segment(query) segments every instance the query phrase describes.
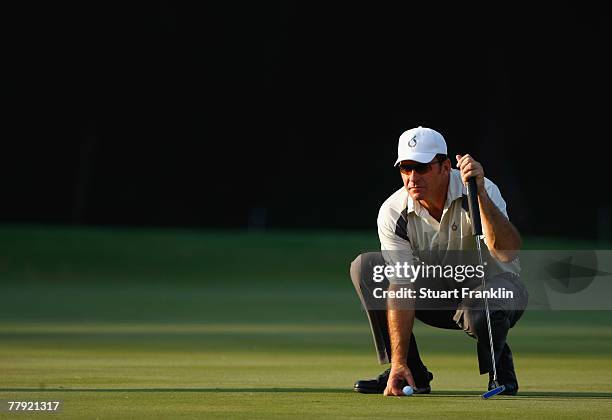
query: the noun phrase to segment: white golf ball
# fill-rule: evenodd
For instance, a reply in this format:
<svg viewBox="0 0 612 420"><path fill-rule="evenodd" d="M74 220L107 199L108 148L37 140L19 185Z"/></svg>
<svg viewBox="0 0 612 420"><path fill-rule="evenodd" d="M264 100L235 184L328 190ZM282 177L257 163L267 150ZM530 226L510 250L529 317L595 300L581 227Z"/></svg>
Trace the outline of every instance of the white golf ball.
<svg viewBox="0 0 612 420"><path fill-rule="evenodd" d="M404 386L406 387L403 387L402 391L405 396L409 396L413 394L414 391L412 387L408 385Z"/></svg>

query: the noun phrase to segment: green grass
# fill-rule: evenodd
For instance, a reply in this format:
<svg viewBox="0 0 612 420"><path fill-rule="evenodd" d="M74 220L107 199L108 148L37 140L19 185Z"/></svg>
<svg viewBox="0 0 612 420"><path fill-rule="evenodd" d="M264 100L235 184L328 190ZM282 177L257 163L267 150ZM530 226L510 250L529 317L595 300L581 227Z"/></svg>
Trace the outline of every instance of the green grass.
<svg viewBox="0 0 612 420"><path fill-rule="evenodd" d="M374 376L381 370L375 359L370 334L347 274L349 261L362 250L377 249L376 235L357 232L267 233L107 230L22 227L4 227L0 229L0 400L64 400L62 418L257 418L283 417L336 418L430 417L513 418L603 418L612 416L612 313L608 311L527 312L510 336L521 386L520 396L483 401L479 397L486 387L486 377L478 375L474 341L460 332L439 330L417 324L416 331L423 359L435 376L432 395L398 398L355 394L350 390L355 379ZM539 239L531 244L561 247L568 243Z"/></svg>

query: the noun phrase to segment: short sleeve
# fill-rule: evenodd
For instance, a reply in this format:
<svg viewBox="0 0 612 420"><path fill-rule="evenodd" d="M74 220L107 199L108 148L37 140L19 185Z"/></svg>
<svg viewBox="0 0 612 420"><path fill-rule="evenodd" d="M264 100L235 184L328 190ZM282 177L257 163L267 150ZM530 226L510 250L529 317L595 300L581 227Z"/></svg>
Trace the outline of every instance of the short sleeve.
<svg viewBox="0 0 612 420"><path fill-rule="evenodd" d="M386 264L395 267L398 263L403 266L405 262L412 266L416 262L408 236L406 221L401 213L394 212L390 209L383 206L378 216L377 222L379 239L381 244L381 251ZM392 277L388 279L391 284L410 284L412 279L408 277Z"/></svg>

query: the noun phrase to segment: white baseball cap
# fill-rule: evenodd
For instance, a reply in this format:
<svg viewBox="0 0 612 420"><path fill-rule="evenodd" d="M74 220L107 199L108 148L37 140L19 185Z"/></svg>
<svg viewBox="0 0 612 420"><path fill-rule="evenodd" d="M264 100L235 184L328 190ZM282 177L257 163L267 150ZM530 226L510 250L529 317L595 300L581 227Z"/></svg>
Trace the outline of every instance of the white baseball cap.
<svg viewBox="0 0 612 420"><path fill-rule="evenodd" d="M440 133L432 129L420 126L406 131L399 136L398 149L398 157L394 166L396 166L402 161L407 160L411 160L423 163L427 163L432 161L436 154L447 154L447 148L445 140Z"/></svg>

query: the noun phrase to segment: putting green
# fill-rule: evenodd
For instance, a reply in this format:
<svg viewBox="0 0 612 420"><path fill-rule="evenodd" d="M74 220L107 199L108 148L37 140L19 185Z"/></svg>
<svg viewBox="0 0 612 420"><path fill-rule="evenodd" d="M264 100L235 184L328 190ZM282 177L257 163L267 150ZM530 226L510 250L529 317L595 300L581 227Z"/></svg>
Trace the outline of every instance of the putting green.
<svg viewBox="0 0 612 420"><path fill-rule="evenodd" d="M355 379L374 376L382 369L375 361L369 330L346 273L350 257L363 250L376 248L375 238L361 233L267 234L244 235L235 232L119 231L7 227L0 229L1 270L0 345L0 400L63 400L62 418L229 418L309 417L314 418L431 417L468 416L474 418L541 418L612 417L612 314L606 311L527 312L510 336L521 387L520 395L483 401L479 396L486 388L486 377L478 375L474 341L460 332L439 330L418 324L415 329L424 361L435 376L432 395L397 398L355 394L351 389ZM14 414L0 413L0 417L14 418Z"/></svg>

